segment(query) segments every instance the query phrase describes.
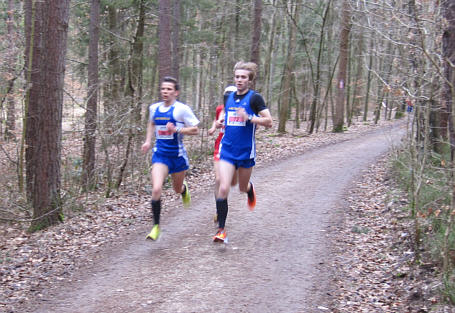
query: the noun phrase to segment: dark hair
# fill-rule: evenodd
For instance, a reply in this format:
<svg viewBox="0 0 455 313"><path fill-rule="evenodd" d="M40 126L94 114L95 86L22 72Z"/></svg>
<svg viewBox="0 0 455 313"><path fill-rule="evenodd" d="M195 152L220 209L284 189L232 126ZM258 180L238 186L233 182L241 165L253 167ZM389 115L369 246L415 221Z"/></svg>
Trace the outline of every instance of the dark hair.
<svg viewBox="0 0 455 313"><path fill-rule="evenodd" d="M173 77L169 76L165 76L162 81L162 83L166 82L173 83L175 88L175 90L179 90L179 85L177 79Z"/></svg>

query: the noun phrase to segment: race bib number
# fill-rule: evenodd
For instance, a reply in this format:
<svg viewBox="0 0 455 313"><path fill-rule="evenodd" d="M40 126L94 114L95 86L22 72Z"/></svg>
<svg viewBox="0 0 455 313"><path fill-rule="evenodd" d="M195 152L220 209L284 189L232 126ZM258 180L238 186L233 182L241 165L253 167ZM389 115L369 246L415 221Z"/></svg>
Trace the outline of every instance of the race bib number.
<svg viewBox="0 0 455 313"><path fill-rule="evenodd" d="M226 125L229 126L244 126L246 125L246 121L242 118L244 117L238 115L236 111L228 111L227 114L227 121Z"/></svg>
<svg viewBox="0 0 455 313"><path fill-rule="evenodd" d="M168 139L166 140L172 139L174 138L173 133L172 133L167 129L166 125L156 125L156 138L159 139Z"/></svg>

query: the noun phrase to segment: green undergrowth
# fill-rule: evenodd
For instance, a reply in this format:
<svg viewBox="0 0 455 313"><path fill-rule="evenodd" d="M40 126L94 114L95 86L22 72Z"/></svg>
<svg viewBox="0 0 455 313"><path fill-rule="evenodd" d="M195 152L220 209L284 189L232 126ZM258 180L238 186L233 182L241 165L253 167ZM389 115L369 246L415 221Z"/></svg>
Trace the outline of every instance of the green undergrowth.
<svg viewBox="0 0 455 313"><path fill-rule="evenodd" d="M403 149L398 152L391 166L400 187L408 194L409 204L405 209L409 211L409 215L415 227L413 236L416 250L416 264L431 264L440 269L441 277L441 296L450 303L455 304L455 223L451 222L451 217L455 218L454 213L450 207L452 193L450 189L450 170L447 166L446 160L451 156L446 153L442 154L431 153L427 157L423 168L420 160L413 160L409 150ZM448 266L443 274L443 265L445 261Z"/></svg>

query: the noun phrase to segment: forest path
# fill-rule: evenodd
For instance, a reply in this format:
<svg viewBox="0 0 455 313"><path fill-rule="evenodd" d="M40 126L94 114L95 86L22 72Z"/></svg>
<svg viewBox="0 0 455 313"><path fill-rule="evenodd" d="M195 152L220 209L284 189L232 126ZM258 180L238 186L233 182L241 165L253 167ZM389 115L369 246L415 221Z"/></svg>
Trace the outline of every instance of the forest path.
<svg viewBox="0 0 455 313"><path fill-rule="evenodd" d="M172 210L162 218L162 236L157 242L145 241L147 229L143 229L124 244L106 252L105 256L74 276L79 279L46 294L46 300L31 312L267 312L323 312L330 307L330 269L331 251L330 228L342 222L343 200L349 191L352 182L370 165L388 150L392 144L398 144L405 131L396 126L386 129L376 130L358 138L319 148L254 170L252 179L255 184L258 197L256 209L252 213L246 207L246 196L234 188L229 197L229 213L227 223L229 241L227 245L213 243L211 239L216 230L212 220L214 212L214 201L212 192L195 197L190 210Z"/></svg>

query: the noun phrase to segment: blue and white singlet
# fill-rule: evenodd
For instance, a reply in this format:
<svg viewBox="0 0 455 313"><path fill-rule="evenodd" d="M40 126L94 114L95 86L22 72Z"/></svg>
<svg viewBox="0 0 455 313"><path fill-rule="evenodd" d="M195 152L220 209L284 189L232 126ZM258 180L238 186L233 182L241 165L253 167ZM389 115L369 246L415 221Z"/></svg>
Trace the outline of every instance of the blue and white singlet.
<svg viewBox="0 0 455 313"><path fill-rule="evenodd" d="M221 158L225 158L237 160L245 160L256 158L255 138L256 124L250 122L237 114L237 109L244 108L248 115L255 115L254 111L251 109L250 104L251 96L256 92L253 90L249 90L247 94L241 99L234 100L234 96L235 92L232 92L227 99L225 107L225 133L221 141L220 150Z"/></svg>
<svg viewBox="0 0 455 313"><path fill-rule="evenodd" d="M153 149L153 151L166 156L173 157L177 157L187 155L183 144L183 135L177 133L173 133L167 130L166 125L169 121L178 127L184 127L184 122L179 122L174 119L174 112L175 106L173 105L165 112L161 112L158 106L154 112L153 118L153 122L155 125L155 129L156 143Z"/></svg>

